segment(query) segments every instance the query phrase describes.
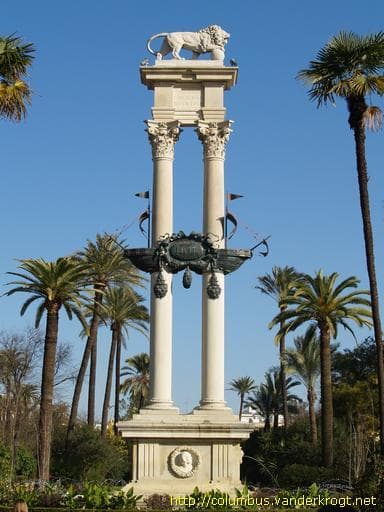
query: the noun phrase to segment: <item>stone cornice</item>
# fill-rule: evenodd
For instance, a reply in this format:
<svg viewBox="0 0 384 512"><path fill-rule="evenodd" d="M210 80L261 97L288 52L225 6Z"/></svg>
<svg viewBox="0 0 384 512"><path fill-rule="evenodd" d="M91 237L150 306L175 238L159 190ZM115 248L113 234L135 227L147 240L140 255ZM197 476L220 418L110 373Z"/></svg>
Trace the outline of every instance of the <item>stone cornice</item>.
<svg viewBox="0 0 384 512"><path fill-rule="evenodd" d="M237 83L238 67L226 67L218 61L196 60L187 61L171 60L166 59L162 61L157 61L155 65L151 66L144 66L140 68L141 82L150 89L153 89L160 84L179 83L218 83L223 84L224 89L228 90Z"/></svg>

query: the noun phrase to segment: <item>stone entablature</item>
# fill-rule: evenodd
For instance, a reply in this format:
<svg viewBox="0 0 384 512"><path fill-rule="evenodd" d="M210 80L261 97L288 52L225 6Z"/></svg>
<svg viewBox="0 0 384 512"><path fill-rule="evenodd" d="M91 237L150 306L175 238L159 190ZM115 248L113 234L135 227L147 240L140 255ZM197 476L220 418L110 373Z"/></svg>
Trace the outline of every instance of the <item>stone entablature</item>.
<svg viewBox="0 0 384 512"><path fill-rule="evenodd" d="M226 110L224 106L224 91L229 89L237 82L237 67L227 67L215 61L191 61L167 60L165 61L157 61L154 66L144 66L140 68L141 80L149 89L154 90L154 104L152 110L153 119L157 121L179 121L181 126L194 126L197 121L218 122L224 121Z"/></svg>

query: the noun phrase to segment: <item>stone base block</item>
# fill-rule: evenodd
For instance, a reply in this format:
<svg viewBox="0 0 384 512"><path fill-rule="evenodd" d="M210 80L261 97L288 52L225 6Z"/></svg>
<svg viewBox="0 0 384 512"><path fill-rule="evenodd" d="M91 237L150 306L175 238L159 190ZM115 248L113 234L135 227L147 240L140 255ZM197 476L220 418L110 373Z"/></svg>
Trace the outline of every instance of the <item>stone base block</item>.
<svg viewBox="0 0 384 512"><path fill-rule="evenodd" d="M122 437L128 440L132 448L132 458L131 462L132 480L126 487L133 487L136 494L149 495L156 493L183 496L190 494L196 486L203 491L218 489L233 494L236 488L241 488L240 475L240 465L242 458L240 443L248 437L254 427L240 423L229 408L225 407L222 411L198 409L187 415L169 414L164 410L162 415L157 410L155 415L149 410L145 410L140 414L134 416L132 420L119 423L118 427Z"/></svg>

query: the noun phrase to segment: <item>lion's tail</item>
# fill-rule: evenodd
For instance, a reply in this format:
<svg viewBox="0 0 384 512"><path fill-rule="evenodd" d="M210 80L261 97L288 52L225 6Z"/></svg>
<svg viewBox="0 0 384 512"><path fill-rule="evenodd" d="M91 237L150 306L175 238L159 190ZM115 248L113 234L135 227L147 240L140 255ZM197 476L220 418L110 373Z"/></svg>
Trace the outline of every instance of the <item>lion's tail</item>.
<svg viewBox="0 0 384 512"><path fill-rule="evenodd" d="M158 33L160 34L156 34L149 38L147 44L147 48L150 53L154 55L157 55L157 52L153 51L151 47L150 48L150 43L155 39L161 37L165 37L169 34L167 33Z"/></svg>

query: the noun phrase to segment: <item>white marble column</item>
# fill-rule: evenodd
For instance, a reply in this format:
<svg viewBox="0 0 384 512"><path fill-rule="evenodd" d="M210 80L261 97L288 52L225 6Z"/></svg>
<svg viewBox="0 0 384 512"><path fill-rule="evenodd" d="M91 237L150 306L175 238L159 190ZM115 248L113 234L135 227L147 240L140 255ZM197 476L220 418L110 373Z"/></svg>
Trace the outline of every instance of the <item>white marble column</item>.
<svg viewBox="0 0 384 512"><path fill-rule="evenodd" d="M202 281L202 383L200 408L207 409L220 409L226 407L226 403L224 399L224 298L224 277L222 273L215 272L221 291L220 296L216 299L209 298L207 294L207 287L212 273L204 273ZM197 134L204 147L204 189L203 212L203 234L208 235L216 248L224 248L224 240L223 223L225 214L224 195L224 171L225 149L231 130L231 120L215 123L198 122Z"/></svg>
<svg viewBox="0 0 384 512"><path fill-rule="evenodd" d="M151 277L150 330L150 392L149 409L173 409L172 393L172 276L164 270L162 274L169 290L163 298L157 298L154 293L153 288L159 273L153 273ZM156 122L150 120L146 122L149 139L152 147L153 169L152 226L151 247L155 246L157 242L162 236L173 233L173 170L174 148L175 143L178 139L180 131L178 122Z"/></svg>

